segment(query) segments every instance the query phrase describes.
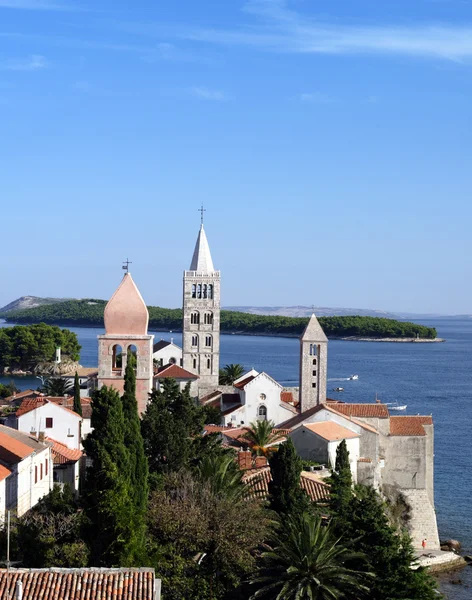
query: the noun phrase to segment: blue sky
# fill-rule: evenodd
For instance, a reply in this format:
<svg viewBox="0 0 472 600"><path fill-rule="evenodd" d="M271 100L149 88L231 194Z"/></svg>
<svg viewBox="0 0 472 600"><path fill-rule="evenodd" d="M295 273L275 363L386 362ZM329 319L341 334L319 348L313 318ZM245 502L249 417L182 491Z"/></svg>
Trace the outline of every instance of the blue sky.
<svg viewBox="0 0 472 600"><path fill-rule="evenodd" d="M306 305L360 307L419 312L472 313L471 240L472 1L462 0L199 0L0 0L0 211L3 270L0 280L0 306L23 294L109 298L121 279L121 262L129 256L134 277L149 305L180 306L182 270L189 265L199 225L198 208L203 201L207 209L205 222L215 264L223 273L223 305Z"/></svg>

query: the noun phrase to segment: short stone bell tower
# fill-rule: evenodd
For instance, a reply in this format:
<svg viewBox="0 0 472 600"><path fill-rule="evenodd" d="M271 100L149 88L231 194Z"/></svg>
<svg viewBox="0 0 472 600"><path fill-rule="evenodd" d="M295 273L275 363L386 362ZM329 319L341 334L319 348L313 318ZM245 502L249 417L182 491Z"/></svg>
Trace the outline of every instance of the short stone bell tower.
<svg viewBox="0 0 472 600"><path fill-rule="evenodd" d="M140 415L145 411L148 401L148 394L152 391L153 375L153 344L154 336L148 334L148 326L149 314L144 301L129 272L127 272L118 288L106 306L104 316L105 334L98 336L99 346L98 388L104 385L115 388L121 395L124 390L124 377L127 361L131 359L135 361L136 377L136 398Z"/></svg>
<svg viewBox="0 0 472 600"><path fill-rule="evenodd" d="M205 231L202 222L189 271L184 271L183 286L183 368L199 375L198 387L200 396L217 388L219 381L220 325L220 272L214 269L213 263Z"/></svg>
<svg viewBox="0 0 472 600"><path fill-rule="evenodd" d="M300 339L300 385L299 396L301 413L313 407L326 402L327 372L327 352L328 340L315 315L313 313L303 334Z"/></svg>

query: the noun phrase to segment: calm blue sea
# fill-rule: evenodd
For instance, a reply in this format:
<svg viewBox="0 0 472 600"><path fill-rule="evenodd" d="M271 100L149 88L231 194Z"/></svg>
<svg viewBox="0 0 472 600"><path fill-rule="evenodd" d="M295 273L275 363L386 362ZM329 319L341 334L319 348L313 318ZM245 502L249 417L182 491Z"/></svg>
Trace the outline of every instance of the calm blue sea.
<svg viewBox="0 0 472 600"><path fill-rule="evenodd" d="M329 392L330 397L352 402L372 402L377 394L382 401L409 405L405 414L433 414L435 426L435 497L441 539L453 538L461 540L467 553L472 554L472 519L471 515L472 469L469 464L471 453L472 398L472 320L436 319L421 321L424 325L437 326L438 335L448 341L440 344L408 344L394 343L330 341L328 356L329 389L340 386L344 387L345 393ZM223 335L221 341L221 364L238 363L264 371L284 385L297 385L299 340L287 338ZM457 575L447 577L441 587L450 600L470 600L472 596L472 568L468 567ZM96 328L70 328L77 333L82 348L81 361L82 366L95 366L97 362L97 336L104 330ZM39 381L34 378L18 378L15 382L20 389L37 388ZM181 344L181 334L156 332L156 340L173 338L177 344ZM341 381L353 374L359 374L359 381ZM464 581L462 586L448 584L450 578ZM0 378L0 382L6 383L8 379Z"/></svg>

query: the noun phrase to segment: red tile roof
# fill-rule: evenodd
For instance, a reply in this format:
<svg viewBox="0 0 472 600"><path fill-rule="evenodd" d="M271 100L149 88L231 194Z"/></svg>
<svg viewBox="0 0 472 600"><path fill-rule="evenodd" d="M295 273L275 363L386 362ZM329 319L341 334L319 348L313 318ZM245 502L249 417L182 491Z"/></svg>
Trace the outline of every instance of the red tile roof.
<svg viewBox="0 0 472 600"><path fill-rule="evenodd" d="M19 569L11 568L8 577L6 569L0 569L0 598L8 598L8 591L11 598L16 598L17 581L21 580L23 591L23 600L88 600L155 600L154 588L155 578L154 569L144 568L114 568L64 569L60 568L42 569ZM9 590L6 589L9 581Z"/></svg>
<svg viewBox="0 0 472 600"><path fill-rule="evenodd" d="M281 401L287 403L292 404L294 403L293 392L283 391L281 393Z"/></svg>
<svg viewBox="0 0 472 600"><path fill-rule="evenodd" d="M432 416L392 416L390 419L390 436L426 436L424 425L432 425Z"/></svg>
<svg viewBox="0 0 472 600"><path fill-rule="evenodd" d="M158 379L168 378L179 379L189 379L194 380L199 379L199 376L186 370L179 366L174 364L169 364L162 367L160 367L154 377Z"/></svg>
<svg viewBox="0 0 472 600"><path fill-rule="evenodd" d="M372 463L372 459L368 458L360 457L362 458L358 458L357 462L366 463Z"/></svg>
<svg viewBox="0 0 472 600"><path fill-rule="evenodd" d="M0 430L0 459L8 464L16 464L28 456L34 453L34 448L28 446L22 442L8 435L8 434Z"/></svg>
<svg viewBox="0 0 472 600"><path fill-rule="evenodd" d="M218 390L215 390L200 398L199 400L200 404L204 405L206 404L214 401L222 396L222 392Z"/></svg>
<svg viewBox="0 0 472 600"><path fill-rule="evenodd" d="M322 421L314 423L304 424L307 429L322 438L328 441L336 441L344 439L349 439L358 438L360 435L332 421Z"/></svg>
<svg viewBox="0 0 472 600"><path fill-rule="evenodd" d="M271 480L271 475L270 466L257 469L249 469L244 473L243 481L250 486L250 497L266 498L268 494L268 485ZM312 501L316 502L325 501L329 498L329 486L326 484L312 478L303 472L300 474L300 485L305 491Z"/></svg>
<svg viewBox="0 0 472 600"><path fill-rule="evenodd" d="M73 396L69 396L65 397L47 397L48 400L72 411L74 404L74 400ZM87 419L91 419L92 409L92 402L91 398L87 397L81 397L82 418Z"/></svg>
<svg viewBox="0 0 472 600"><path fill-rule="evenodd" d="M2 481L11 474L11 471L7 468L4 466L0 464L0 481Z"/></svg>
<svg viewBox="0 0 472 600"><path fill-rule="evenodd" d="M385 404L375 403L366 404L362 403L353 404L338 402L330 400L328 402L328 406L345 415L350 417L365 418L389 418L389 413L388 408Z"/></svg>
<svg viewBox="0 0 472 600"><path fill-rule="evenodd" d="M41 392L40 392L33 390L29 389L22 392L19 392L6 398L5 399L6 402L10 402L30 397L35 397L41 395Z"/></svg>
<svg viewBox="0 0 472 600"><path fill-rule="evenodd" d="M250 376L244 379L239 382L234 384L234 388L235 387L239 389L244 389L244 387L254 379L257 376L251 375Z"/></svg>
<svg viewBox="0 0 472 600"><path fill-rule="evenodd" d="M75 416L80 418L80 416L71 409L73 406L73 397L55 397L41 396L36 398L29 398L24 400L16 412L16 417L20 417L29 412L47 404L50 402L59 406L63 409L74 414ZM70 408L65 405L70 405Z"/></svg>
<svg viewBox="0 0 472 600"><path fill-rule="evenodd" d="M81 458L83 454L81 450L75 449L71 449L64 444L60 442L49 437L45 439L53 443L52 449L51 450L54 464L68 464L77 462Z"/></svg>

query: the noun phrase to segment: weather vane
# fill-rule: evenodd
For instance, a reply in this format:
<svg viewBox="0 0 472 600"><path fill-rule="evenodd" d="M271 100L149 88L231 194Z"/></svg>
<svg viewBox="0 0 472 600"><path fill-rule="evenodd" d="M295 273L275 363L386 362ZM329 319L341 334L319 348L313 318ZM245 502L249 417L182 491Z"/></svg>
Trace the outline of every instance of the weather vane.
<svg viewBox="0 0 472 600"><path fill-rule="evenodd" d="M206 209L204 209L204 205L202 204L201 208L197 210L201 213L201 223L203 226L204 218L204 212L206 212Z"/></svg>
<svg viewBox="0 0 472 600"><path fill-rule="evenodd" d="M129 273L129 265L133 263L127 258L123 263L122 269Z"/></svg>

